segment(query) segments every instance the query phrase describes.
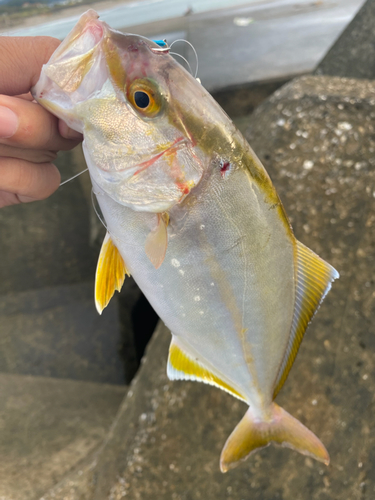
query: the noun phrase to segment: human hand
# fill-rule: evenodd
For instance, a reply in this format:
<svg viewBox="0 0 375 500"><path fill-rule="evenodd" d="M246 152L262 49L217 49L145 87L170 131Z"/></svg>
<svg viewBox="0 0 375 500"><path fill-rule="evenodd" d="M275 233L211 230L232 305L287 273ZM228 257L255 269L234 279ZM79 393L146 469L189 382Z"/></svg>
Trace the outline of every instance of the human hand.
<svg viewBox="0 0 375 500"><path fill-rule="evenodd" d="M69 128L63 121L59 120L34 101L29 91L38 80L42 66L46 63L59 44L59 40L49 37L0 37L0 208L9 205L44 199L54 192L60 184L60 175L58 170L51 162L56 158L58 150L70 150L82 140L82 136Z"/></svg>

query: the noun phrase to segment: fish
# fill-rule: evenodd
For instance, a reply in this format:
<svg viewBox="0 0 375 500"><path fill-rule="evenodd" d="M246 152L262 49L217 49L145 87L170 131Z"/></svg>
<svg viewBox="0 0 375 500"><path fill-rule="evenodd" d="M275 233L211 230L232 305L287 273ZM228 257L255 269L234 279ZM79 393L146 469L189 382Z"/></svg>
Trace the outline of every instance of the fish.
<svg viewBox="0 0 375 500"><path fill-rule="evenodd" d="M199 381L218 387L247 404L249 408L225 443L219 460L223 473L235 467L256 451L273 443L293 449L328 465L330 456L321 441L306 427L274 401L286 381L307 327L338 274L333 267L296 239L280 199L263 165L231 120L202 85L171 56L168 47L138 35L121 33L110 28L94 10L88 10L44 66L32 93L37 102L84 136L83 149L93 187L107 230L100 253L96 272L95 303L100 314L116 290L120 290L127 274L132 276L172 334L167 366L168 379Z"/></svg>

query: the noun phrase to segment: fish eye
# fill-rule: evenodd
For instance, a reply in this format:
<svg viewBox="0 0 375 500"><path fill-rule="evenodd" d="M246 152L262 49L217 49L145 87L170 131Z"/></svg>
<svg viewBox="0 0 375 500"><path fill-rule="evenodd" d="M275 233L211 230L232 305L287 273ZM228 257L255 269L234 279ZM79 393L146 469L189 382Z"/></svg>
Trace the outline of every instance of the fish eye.
<svg viewBox="0 0 375 500"><path fill-rule="evenodd" d="M134 94L134 101L137 107L142 108L142 109L147 108L150 103L150 99L147 93L142 91L136 91Z"/></svg>
<svg viewBox="0 0 375 500"><path fill-rule="evenodd" d="M163 98L157 83L151 79L144 78L146 79L139 79L132 82L127 89L127 96L128 100L135 110L145 117L152 118L158 115L162 108Z"/></svg>

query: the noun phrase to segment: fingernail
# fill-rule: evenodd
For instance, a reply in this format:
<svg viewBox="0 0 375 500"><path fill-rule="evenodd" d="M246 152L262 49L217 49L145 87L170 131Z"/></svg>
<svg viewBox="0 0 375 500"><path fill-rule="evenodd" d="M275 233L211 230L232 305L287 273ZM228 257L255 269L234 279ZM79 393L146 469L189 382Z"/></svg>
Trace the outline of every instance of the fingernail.
<svg viewBox="0 0 375 500"><path fill-rule="evenodd" d="M18 199L19 199L21 203L28 203L32 202L37 201L37 199L22 195L18 195Z"/></svg>
<svg viewBox="0 0 375 500"><path fill-rule="evenodd" d="M19 122L16 114L8 108L0 105L0 138L9 138L13 136L17 131Z"/></svg>

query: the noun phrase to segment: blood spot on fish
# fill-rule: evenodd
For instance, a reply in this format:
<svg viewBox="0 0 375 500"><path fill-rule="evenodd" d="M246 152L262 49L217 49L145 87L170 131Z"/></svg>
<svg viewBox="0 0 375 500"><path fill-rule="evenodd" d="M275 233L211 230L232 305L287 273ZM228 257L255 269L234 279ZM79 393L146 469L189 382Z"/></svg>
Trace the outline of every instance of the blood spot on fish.
<svg viewBox="0 0 375 500"><path fill-rule="evenodd" d="M185 195L189 194L190 190L188 183L178 183L176 184L179 190Z"/></svg>
<svg viewBox="0 0 375 500"><path fill-rule="evenodd" d="M220 169L222 178L224 178L225 179L229 174L232 168L232 166L230 162L228 161L222 161L221 163L221 167Z"/></svg>

